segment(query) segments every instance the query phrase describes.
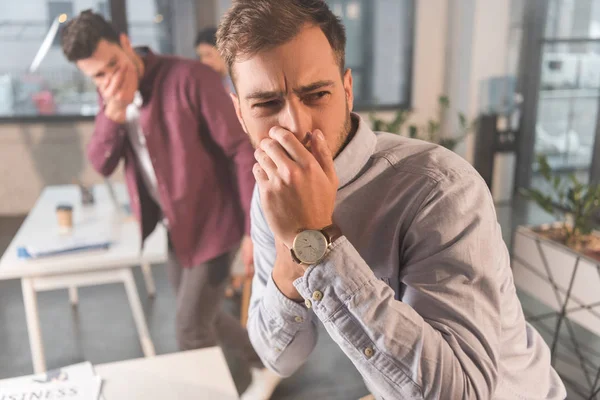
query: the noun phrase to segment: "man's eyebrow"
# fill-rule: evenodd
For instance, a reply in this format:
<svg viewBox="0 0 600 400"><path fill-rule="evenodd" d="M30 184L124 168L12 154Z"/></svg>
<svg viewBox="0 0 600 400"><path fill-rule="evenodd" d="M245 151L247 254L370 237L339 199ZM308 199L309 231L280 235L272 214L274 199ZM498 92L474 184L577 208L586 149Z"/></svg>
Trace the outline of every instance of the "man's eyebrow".
<svg viewBox="0 0 600 400"><path fill-rule="evenodd" d="M262 91L258 90L253 92L246 96L246 100L269 100L275 98L279 98L283 96L284 95L280 92L276 91Z"/></svg>
<svg viewBox="0 0 600 400"><path fill-rule="evenodd" d="M334 81L328 80L321 80L292 90L298 96L308 93L312 92L316 90L334 86ZM245 98L248 100L268 100L283 97L283 93L276 91L262 91L258 90L251 93Z"/></svg>
<svg viewBox="0 0 600 400"><path fill-rule="evenodd" d="M321 80L323 81L318 81L301 87L297 89L293 89L293 90L296 95L300 95L312 92L321 89L334 86L334 82L330 80Z"/></svg>

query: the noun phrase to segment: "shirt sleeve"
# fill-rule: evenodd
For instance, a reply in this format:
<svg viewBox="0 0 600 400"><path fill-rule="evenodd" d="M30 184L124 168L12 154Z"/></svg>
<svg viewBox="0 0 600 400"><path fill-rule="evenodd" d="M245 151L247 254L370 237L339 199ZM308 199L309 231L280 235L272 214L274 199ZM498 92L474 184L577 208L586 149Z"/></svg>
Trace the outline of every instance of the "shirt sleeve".
<svg viewBox="0 0 600 400"><path fill-rule="evenodd" d="M95 119L95 125L93 134L87 148L87 153L89 161L97 172L104 176L110 176L115 170L124 154L125 143L127 135L126 125L115 122L107 118L102 107ZM103 102L102 97L98 96L101 105Z"/></svg>
<svg viewBox="0 0 600 400"><path fill-rule="evenodd" d="M246 134L239 123L231 98L225 89L218 74L206 66L198 63L193 68L194 78L190 87L192 93L210 134L215 143L221 148L226 156L233 161L235 174L242 207L245 213L245 233L250 234L250 205L255 181L252 169L255 162L254 157L254 151Z"/></svg>
<svg viewBox="0 0 600 400"><path fill-rule="evenodd" d="M290 376L304 363L316 345L317 337L316 320L313 313L302 304L291 300L281 293L273 281L271 273L275 262L276 254L274 238L261 211L258 190L255 189L252 203L251 214L252 224L251 235L254 245L254 256L255 274L253 279L252 292L248 321L248 330L250 339L255 349L265 365L282 376Z"/></svg>
<svg viewBox="0 0 600 400"><path fill-rule="evenodd" d="M308 268L304 276L295 281L294 285L302 296L312 302L312 311L322 322L332 338L352 361L372 388L385 399L487 399L492 398L498 379L498 350L501 327L499 284L496 278L498 263L507 262L506 252L489 192L480 178L473 175L453 184L438 182L419 210L403 240L401 279L406 288L401 301L396 300L394 291L375 276L363 258L345 237L337 240L323 263Z"/></svg>

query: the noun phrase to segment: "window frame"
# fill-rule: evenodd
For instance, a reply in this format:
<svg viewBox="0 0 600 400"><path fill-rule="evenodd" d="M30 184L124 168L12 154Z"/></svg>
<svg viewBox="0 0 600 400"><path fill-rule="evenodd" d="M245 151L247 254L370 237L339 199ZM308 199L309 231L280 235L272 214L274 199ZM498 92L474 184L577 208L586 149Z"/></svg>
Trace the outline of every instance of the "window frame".
<svg viewBox="0 0 600 400"><path fill-rule="evenodd" d="M354 112L383 111L393 111L403 109L410 109L412 104L413 74L412 62L409 63L408 71L406 71L408 82L405 95L406 101L396 104L374 105L372 79L374 65L373 60L374 50L372 43L374 33L375 15L372 7L367 7L369 1L361 0L361 4L364 8L366 17L362 19L364 32L362 46L368 54L363 65L352 70L360 71L363 77L360 89L368 100L364 102L355 102ZM0 116L0 124L23 123L55 123L90 121L95 120L95 115L67 114L57 115L22 115ZM109 5L111 22L119 32L128 34L127 5L127 0L99 0ZM410 0L410 12L413 17L408 19L411 23L409 29L410 35L413 39L406 56L412 60L414 56L415 18L416 9L415 0ZM203 15L203 11L208 10L215 16L215 25L218 21L214 6L218 0L208 0L196 3L197 11L197 18Z"/></svg>

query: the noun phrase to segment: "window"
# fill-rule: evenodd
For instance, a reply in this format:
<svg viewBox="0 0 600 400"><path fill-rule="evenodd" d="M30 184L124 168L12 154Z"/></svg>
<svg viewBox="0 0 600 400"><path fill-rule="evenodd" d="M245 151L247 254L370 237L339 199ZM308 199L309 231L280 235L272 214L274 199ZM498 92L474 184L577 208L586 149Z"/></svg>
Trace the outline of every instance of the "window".
<svg viewBox="0 0 600 400"><path fill-rule="evenodd" d="M353 69L354 89L357 109L383 106L409 105L410 101L410 89L412 54L414 5L412 0L327 0L333 12L342 19L347 32L346 67Z"/></svg>
<svg viewBox="0 0 600 400"><path fill-rule="evenodd" d="M529 3L524 15L523 26L528 37L523 41L522 86L524 93L522 136L517 178L517 187L531 187L546 190L547 186L539 171L539 166L534 156L542 154L546 156L553 173L568 176L574 173L581 182L597 181L600 169L596 168L600 159L600 128L598 121L600 106L600 0L548 0L547 2Z"/></svg>
<svg viewBox="0 0 600 400"><path fill-rule="evenodd" d="M215 0L209 3L197 0L179 0L175 2L168 0L1 0L0 5L0 47L4 55L0 60L0 119L20 118L93 116L98 112L97 96L93 83L64 58L59 41L60 23L86 9L94 9L119 28L127 30L133 45L147 45L159 53L194 57L193 46L196 27L201 15L215 15L214 25L218 23L216 13L220 16L231 4L231 0ZM348 67L353 69L356 109L407 106L410 102L414 0L326 0L346 26L348 38L346 59ZM51 45L41 46L48 37Z"/></svg>
<svg viewBox="0 0 600 400"><path fill-rule="evenodd" d="M55 36L53 41L52 46L56 47L60 47L60 35L62 22L66 20L68 16L73 15L73 6L72 2L68 1L52 1L48 3L48 26L49 32L52 28L52 25L56 23L59 28Z"/></svg>
<svg viewBox="0 0 600 400"><path fill-rule="evenodd" d="M95 89L90 81L83 76L76 68L65 59L58 40L59 30L53 29L54 25L61 22L84 9L95 8L108 18L106 2L80 1L76 3L70 1L20 0L0 2L0 47L4 56L0 59L0 117L31 117L65 115L95 115L97 108L97 101ZM41 46L46 38L52 39L51 46ZM104 3L102 11L95 7ZM81 8L76 9L74 4Z"/></svg>
<svg viewBox="0 0 600 400"><path fill-rule="evenodd" d="M152 1L144 0L127 0L126 8L127 12L128 32L131 41L134 46L148 46L155 52L167 54L173 53L173 47L171 39L171 6L169 0L156 0Z"/></svg>
<svg viewBox="0 0 600 400"><path fill-rule="evenodd" d="M102 15L109 16L110 14L109 6L107 2L106 1L102 1L97 3L97 7L96 8L99 14L100 13Z"/></svg>
<svg viewBox="0 0 600 400"><path fill-rule="evenodd" d="M82 75L76 67L65 59L60 46L60 24L84 10L91 9L103 15L107 20L111 20L110 1L81 0L77 1L53 0L0 1L0 47L5 55L0 60L0 118L30 118L60 116L95 116L98 111L96 90L91 80ZM147 45L157 52L172 53L170 14L170 4L168 0L128 0L126 6L126 19L129 33L134 45ZM48 36L52 41L50 46L45 48L42 44Z"/></svg>
<svg viewBox="0 0 600 400"><path fill-rule="evenodd" d="M546 20L545 33L544 37L549 39L570 38L587 38L600 39L600 0L548 0L548 11Z"/></svg>
<svg viewBox="0 0 600 400"><path fill-rule="evenodd" d="M340 17L346 28L347 37L346 58L346 66L353 71L355 103L356 109L369 109L383 107L409 106L410 102L412 52L414 33L413 27L414 13L414 0L326 0L333 12ZM232 0L219 0L219 11L221 16L229 7Z"/></svg>

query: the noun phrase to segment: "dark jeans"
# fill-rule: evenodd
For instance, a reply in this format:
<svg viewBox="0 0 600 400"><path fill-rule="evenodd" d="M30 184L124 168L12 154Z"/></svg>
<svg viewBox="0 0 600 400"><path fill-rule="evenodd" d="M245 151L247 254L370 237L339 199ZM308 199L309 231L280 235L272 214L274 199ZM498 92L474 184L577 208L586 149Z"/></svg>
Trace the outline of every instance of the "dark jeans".
<svg viewBox="0 0 600 400"><path fill-rule="evenodd" d="M225 295L225 290L235 251L224 254L197 266L190 268L183 268L176 259L173 251L169 247L168 275L177 295L176 328L177 340L181 350L197 349L219 345L234 352L245 360L253 367L262 368L262 363L251 344L247 332L236 318L222 310L222 305Z"/></svg>

